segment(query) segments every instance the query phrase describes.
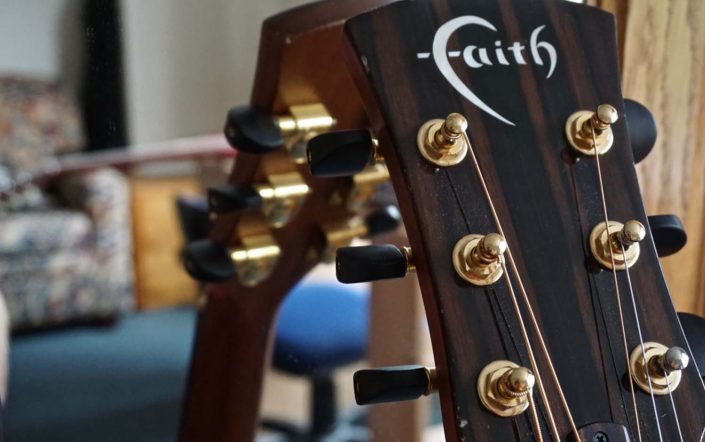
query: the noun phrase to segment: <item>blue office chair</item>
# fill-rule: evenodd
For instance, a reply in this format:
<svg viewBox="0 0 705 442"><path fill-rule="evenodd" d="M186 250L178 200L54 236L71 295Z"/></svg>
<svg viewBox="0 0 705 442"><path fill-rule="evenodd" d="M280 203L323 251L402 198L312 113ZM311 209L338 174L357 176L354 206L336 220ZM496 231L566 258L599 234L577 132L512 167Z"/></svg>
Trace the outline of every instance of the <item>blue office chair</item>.
<svg viewBox="0 0 705 442"><path fill-rule="evenodd" d="M312 387L310 421L310 427L304 430L287 422L266 418L262 422L262 427L285 434L291 442L314 441L329 433L335 425L337 417L335 388L332 373L345 365L362 360L366 352L369 310L369 293L361 292L339 284L312 284L300 283L287 296L281 308L277 325L272 362L274 368L288 374L309 378ZM206 199L201 196L179 196L177 200L178 212L186 241L190 242L207 236L210 221Z"/></svg>

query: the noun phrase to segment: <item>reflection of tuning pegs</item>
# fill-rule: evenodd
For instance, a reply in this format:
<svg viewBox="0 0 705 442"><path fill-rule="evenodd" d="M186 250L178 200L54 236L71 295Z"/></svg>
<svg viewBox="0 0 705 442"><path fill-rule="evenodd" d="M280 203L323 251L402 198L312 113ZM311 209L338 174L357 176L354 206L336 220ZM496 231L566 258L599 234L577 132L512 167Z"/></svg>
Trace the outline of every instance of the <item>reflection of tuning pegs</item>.
<svg viewBox="0 0 705 442"><path fill-rule="evenodd" d="M224 132L229 144L235 148L244 152L256 154L262 154L272 152L284 146L287 141L285 137L298 135L313 134L328 130L334 125L335 121L322 104L292 105L288 114L275 116L263 110L248 106L242 106L231 109L227 116Z"/></svg>
<svg viewBox="0 0 705 442"><path fill-rule="evenodd" d="M681 250L686 245L687 239L687 235L684 227L678 216L670 214L671 215L658 215L648 216L648 220L653 239L659 256L662 257L674 254Z"/></svg>
<svg viewBox="0 0 705 442"><path fill-rule="evenodd" d="M655 121L650 111L643 105L631 99L624 99L627 127L629 132L635 164L640 162L650 153L654 146L657 135L657 129Z"/></svg>
<svg viewBox="0 0 705 442"><path fill-rule="evenodd" d="M377 152L376 143L368 130L347 130L325 133L317 136L309 140L307 148L307 158L312 175L320 177L336 177L351 176L360 172L368 165L380 160Z"/></svg>
<svg viewBox="0 0 705 442"><path fill-rule="evenodd" d="M390 205L376 209L363 218L359 216L355 216L349 219L324 224L322 229L325 236L326 244L327 244L322 256L323 262L332 262L335 258L336 250L342 247L349 245L352 240L356 238L368 238L395 230L399 225L401 221L401 216L395 205Z"/></svg>
<svg viewBox="0 0 705 442"><path fill-rule="evenodd" d="M274 227L281 227L297 214L310 191L309 187L298 172L285 173L268 175L267 182L262 182L250 185L229 184L208 189L208 202L211 215L215 215L250 209L260 209Z"/></svg>
<svg viewBox="0 0 705 442"><path fill-rule="evenodd" d="M436 369L432 367L426 367L419 365L405 365L372 369L358 370L353 377L355 398L358 405L363 405L410 400L429 395L437 390L436 381Z"/></svg>
<svg viewBox="0 0 705 442"><path fill-rule="evenodd" d="M693 314L680 312L679 311L678 316L691 351L693 358L703 377L705 377L705 318Z"/></svg>
<svg viewBox="0 0 705 442"><path fill-rule="evenodd" d="M270 275L280 254L280 249L269 234L260 234L245 237L241 239L241 245L236 248L226 248L208 239L196 240L186 245L182 254L182 258L187 272L195 279L202 282L216 282L228 280L237 274L240 284L247 286L255 286Z"/></svg>
<svg viewBox="0 0 705 442"><path fill-rule="evenodd" d="M406 246L400 249L393 245L387 244L385 245L375 245L352 247L342 247L337 249L336 256L336 275L339 282L346 283L356 283L404 277L409 271L415 271L411 249Z"/></svg>
<svg viewBox="0 0 705 442"><path fill-rule="evenodd" d="M215 282L227 280L234 276L236 271L232 260L225 248L208 239L203 239L194 241L186 245L182 253L182 258L185 268L190 275L195 279L202 282Z"/></svg>
<svg viewBox="0 0 705 442"><path fill-rule="evenodd" d="M262 205L262 198L259 192L253 186L245 185L222 185L224 186L213 187L208 189L208 206L211 213L219 214L236 211L260 208Z"/></svg>
<svg viewBox="0 0 705 442"><path fill-rule="evenodd" d="M250 106L242 106L231 109L228 113L224 133L230 145L239 150L244 152L256 154L262 154L271 152L281 148L284 144L284 138L281 130L276 118L264 111Z"/></svg>

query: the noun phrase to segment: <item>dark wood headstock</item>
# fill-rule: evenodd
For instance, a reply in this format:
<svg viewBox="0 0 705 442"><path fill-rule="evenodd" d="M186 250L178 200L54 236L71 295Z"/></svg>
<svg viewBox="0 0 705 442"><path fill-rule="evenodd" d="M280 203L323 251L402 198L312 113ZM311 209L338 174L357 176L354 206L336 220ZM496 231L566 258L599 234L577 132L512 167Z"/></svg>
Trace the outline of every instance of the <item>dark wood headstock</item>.
<svg viewBox="0 0 705 442"><path fill-rule="evenodd" d="M597 265L587 244L591 232L604 218L595 157L573 154L565 134L566 119L577 110L594 110L602 103L613 105L620 118L613 124L614 146L599 158L610 220L637 220L648 226L637 183L620 86L614 17L597 9L557 0L433 0L398 2L351 19L346 23L347 59L390 172L412 248L431 331L447 440L536 440L529 412L510 418L496 416L485 409L478 398L476 383L482 368L492 361L509 360L526 367L531 366L505 279L485 287L473 286L458 276L451 260L456 241L470 233L498 232L479 177L470 157L449 168L430 164L417 150L417 135L423 123L457 112L468 118L468 134L547 348L582 440L593 437L598 428L618 440L634 439L659 440L659 426L663 440L679 440L678 418L683 440L701 440L705 426L705 389L694 363L683 371L681 385L670 395L655 396L656 417L650 395L634 387L640 425L637 430L613 273ZM644 340L688 348L662 275L652 238L647 228L639 259L629 272L635 300L633 308L626 271L617 271L628 351L638 347L637 318ZM518 297L561 440L567 439L572 432L526 307ZM535 393L542 435L550 440L546 403ZM507 266L517 293L517 273Z"/></svg>
<svg viewBox="0 0 705 442"><path fill-rule="evenodd" d="M321 227L329 223L343 222L357 213L344 203L353 182L348 178L318 179L311 176L306 165L297 163L286 148L258 155L240 150L228 184L245 186L265 182L274 175L297 172L310 189L296 215L282 226L272 226L259 210L237 211L219 211L208 242L193 250L203 261L194 263L191 270L207 279L225 279L208 285L205 304L200 312L181 429L181 440L218 440L241 441L254 440L263 375L269 363L273 326L278 308L288 291L320 260L327 246ZM251 104L256 112L234 115L247 123L253 121L252 132L271 129L262 118L288 114L292 106L322 104L335 121L335 129L359 129L368 127L367 117L353 82L346 70L340 48L342 25L346 18L387 3L391 0L336 0L304 6L270 18L263 24L259 57ZM226 250L242 246L247 239L269 235L280 252L266 278L256 283L248 282L228 269ZM248 152L256 151L258 146L248 144ZM238 137L225 131L231 140Z"/></svg>

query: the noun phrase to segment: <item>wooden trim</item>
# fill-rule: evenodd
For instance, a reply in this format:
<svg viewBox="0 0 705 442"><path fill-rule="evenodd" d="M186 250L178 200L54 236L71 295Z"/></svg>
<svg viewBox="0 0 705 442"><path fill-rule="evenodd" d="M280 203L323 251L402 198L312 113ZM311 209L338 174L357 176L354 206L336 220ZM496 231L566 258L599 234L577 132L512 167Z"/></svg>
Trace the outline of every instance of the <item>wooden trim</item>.
<svg viewBox="0 0 705 442"><path fill-rule="evenodd" d="M628 9L622 79L624 96L639 101L648 107L654 115L659 129L659 135L653 152L638 167L640 185L648 214L674 213L681 217L688 232L688 245L679 253L661 261L675 304L679 310L705 314L705 215L705 173L705 48L705 3L700 0L637 0Z"/></svg>

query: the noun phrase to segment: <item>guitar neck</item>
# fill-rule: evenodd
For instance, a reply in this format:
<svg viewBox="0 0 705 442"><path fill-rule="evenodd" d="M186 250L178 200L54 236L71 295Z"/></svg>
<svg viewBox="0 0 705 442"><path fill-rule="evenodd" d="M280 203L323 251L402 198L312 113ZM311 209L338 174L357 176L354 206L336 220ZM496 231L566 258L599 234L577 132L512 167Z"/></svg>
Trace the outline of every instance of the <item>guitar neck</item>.
<svg viewBox="0 0 705 442"><path fill-rule="evenodd" d="M29 174L20 180L11 182L9 186L5 188L0 186L0 200L20 192L27 187L33 185L44 186L56 178L77 173L85 172L105 167L112 167L122 169L128 169L134 166L157 162L184 160L192 160L209 157L233 157L236 153L227 143L221 134L184 138L162 142L130 146L125 148L70 154L53 159L42 166L38 172Z"/></svg>

